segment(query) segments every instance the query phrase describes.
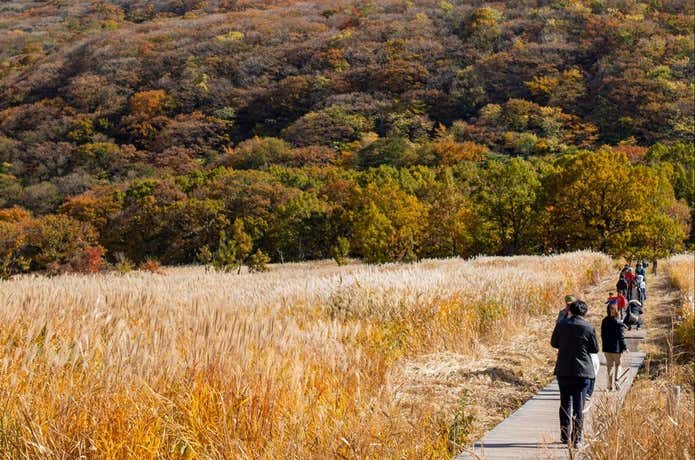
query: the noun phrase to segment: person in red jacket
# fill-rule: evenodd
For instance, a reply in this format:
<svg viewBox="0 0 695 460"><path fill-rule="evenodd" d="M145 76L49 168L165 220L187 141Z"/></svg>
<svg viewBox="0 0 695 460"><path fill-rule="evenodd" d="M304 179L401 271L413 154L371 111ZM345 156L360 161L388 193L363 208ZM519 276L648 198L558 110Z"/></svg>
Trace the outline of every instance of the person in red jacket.
<svg viewBox="0 0 695 460"><path fill-rule="evenodd" d="M622 293L619 293L616 297L616 303L620 316L621 320L625 315L625 312L628 304L628 300L627 299Z"/></svg>
<svg viewBox="0 0 695 460"><path fill-rule="evenodd" d="M635 284L635 275L631 268L628 268L624 275L625 281L626 281L628 286L627 291L627 299L630 300L632 299L632 294Z"/></svg>

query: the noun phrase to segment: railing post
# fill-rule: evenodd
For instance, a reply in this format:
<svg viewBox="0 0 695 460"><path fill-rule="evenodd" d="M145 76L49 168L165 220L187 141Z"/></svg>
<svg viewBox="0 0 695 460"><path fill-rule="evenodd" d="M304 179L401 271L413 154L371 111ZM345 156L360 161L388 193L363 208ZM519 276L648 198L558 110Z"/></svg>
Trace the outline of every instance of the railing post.
<svg viewBox="0 0 695 460"><path fill-rule="evenodd" d="M674 386L669 396L668 405L669 415L675 423L678 419L678 414L680 395L680 386Z"/></svg>

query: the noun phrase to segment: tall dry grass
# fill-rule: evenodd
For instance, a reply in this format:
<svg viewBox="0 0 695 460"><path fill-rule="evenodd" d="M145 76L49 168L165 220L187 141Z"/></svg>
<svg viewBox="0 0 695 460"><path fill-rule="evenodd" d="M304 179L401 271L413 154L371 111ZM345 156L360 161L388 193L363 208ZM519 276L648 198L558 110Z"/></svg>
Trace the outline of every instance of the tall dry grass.
<svg viewBox="0 0 695 460"><path fill-rule="evenodd" d="M611 259L597 253L581 252L559 256L436 260L407 265L336 267L329 263L283 265L266 274L241 275L206 272L200 268L168 268L166 276L150 274L38 277L28 276L0 283L0 454L6 458L334 458L441 458L449 455L452 444L451 425L456 414L432 409L425 397L403 404L394 396L405 382L392 370L424 354L438 352L474 353L477 343L493 343L522 328L530 316L556 309L564 293L577 291L612 269Z"/></svg>
<svg viewBox="0 0 695 460"><path fill-rule="evenodd" d="M678 290L677 305L659 305L663 309L673 308L673 312L663 311L657 315L674 316L670 323L659 325L655 314L648 326L650 335L665 338L660 340L662 349L648 357L647 372L636 381L627 396L623 406L612 405L598 406L594 415L594 430L596 434L586 457L593 460L644 459L678 459L689 460L695 457L695 405L693 393L695 389L695 364L693 360L693 292L695 280L695 260L691 253L672 257L663 263L668 283ZM676 387L681 388L677 405L672 395ZM652 304L653 300L648 300L648 306Z"/></svg>
<svg viewBox="0 0 695 460"><path fill-rule="evenodd" d="M695 254L681 254L670 258L666 261L665 270L673 286L679 290L681 295L681 306L678 312L678 316L675 331L677 345L683 348L692 357L695 351Z"/></svg>
<svg viewBox="0 0 695 460"><path fill-rule="evenodd" d="M664 373L653 379L639 379L629 391L622 407L615 405L598 405L593 416L594 430L599 434L594 438L586 456L589 460L662 460L693 459L695 451L695 431L693 414L695 410L692 394L692 368L685 366L669 366ZM675 384L682 385L682 392L676 409L671 396Z"/></svg>

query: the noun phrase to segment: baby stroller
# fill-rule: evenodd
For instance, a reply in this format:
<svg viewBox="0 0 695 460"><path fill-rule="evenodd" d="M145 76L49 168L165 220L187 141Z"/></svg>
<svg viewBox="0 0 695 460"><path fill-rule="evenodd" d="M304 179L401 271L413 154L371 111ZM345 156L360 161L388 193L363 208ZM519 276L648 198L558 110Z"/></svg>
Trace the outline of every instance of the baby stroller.
<svg viewBox="0 0 695 460"><path fill-rule="evenodd" d="M626 311L626 315L623 321L626 326L628 330L631 330L634 325L638 331L643 323L641 317L643 310L642 305L639 301L635 300L631 300L628 304Z"/></svg>

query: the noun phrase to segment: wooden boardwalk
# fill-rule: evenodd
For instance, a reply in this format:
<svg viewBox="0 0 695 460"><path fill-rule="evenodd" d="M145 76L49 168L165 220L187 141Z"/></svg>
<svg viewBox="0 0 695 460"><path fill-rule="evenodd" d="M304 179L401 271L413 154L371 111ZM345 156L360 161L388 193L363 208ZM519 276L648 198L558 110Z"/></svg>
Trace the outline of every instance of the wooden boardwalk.
<svg viewBox="0 0 695 460"><path fill-rule="evenodd" d="M567 459L571 457L567 446L559 443L559 418L560 396L557 382L553 381L515 412L490 431L469 450L457 456L456 460L484 459L488 460L557 459ZM639 344L645 337L645 332L632 332L626 334L627 344L630 351L623 354L622 361L622 370L621 391L614 393L607 392L607 374L604 355L600 353L601 366L592 400L596 403L603 400L622 401L636 376L645 358L645 353L639 351ZM591 408L585 418L585 431L588 436L591 430Z"/></svg>

